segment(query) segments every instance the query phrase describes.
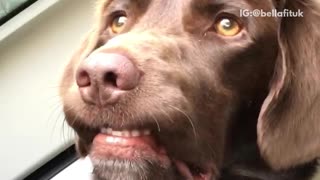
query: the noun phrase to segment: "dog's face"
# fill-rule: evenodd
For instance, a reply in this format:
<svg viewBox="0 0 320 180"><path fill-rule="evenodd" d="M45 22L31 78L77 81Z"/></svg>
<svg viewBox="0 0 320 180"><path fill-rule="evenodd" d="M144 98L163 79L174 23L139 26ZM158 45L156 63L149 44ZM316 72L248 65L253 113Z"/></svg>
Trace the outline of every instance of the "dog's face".
<svg viewBox="0 0 320 180"><path fill-rule="evenodd" d="M274 5L271 1L251 0L244 1L232 0L213 1L209 0L177 0L167 1L145 0L99 0L97 24L66 68L61 87L61 91L67 122L78 134L77 146L81 156L89 155L94 165L94 172L97 179L209 179L213 179L219 174L219 170L231 147L230 132L233 123L258 118L260 107L268 93L268 87L274 71L275 62L278 55L278 41L277 36L278 24L275 18L240 17L240 9L263 9L270 12Z"/></svg>

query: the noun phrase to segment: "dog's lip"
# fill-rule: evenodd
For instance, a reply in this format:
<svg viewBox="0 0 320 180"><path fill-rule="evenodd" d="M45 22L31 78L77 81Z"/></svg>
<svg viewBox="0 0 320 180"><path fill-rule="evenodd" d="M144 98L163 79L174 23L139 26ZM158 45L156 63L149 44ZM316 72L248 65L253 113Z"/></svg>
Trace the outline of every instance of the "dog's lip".
<svg viewBox="0 0 320 180"><path fill-rule="evenodd" d="M107 152L109 148L114 148L121 149L125 148L129 149L126 151L134 150L132 149L137 149L141 151L145 151L149 154L158 154L159 156L163 156L163 155L167 156L164 147L160 146L156 140L151 134L151 130L145 129L140 130L136 129L130 130L114 130L111 128L101 128L99 133L93 138L93 143L92 141L93 146L97 147L98 146L104 148ZM134 156L125 156L124 154L124 157L119 157L126 159L130 158L134 158ZM111 154L113 153L112 151Z"/></svg>
<svg viewBox="0 0 320 180"><path fill-rule="evenodd" d="M158 143L153 135L152 131L148 129L144 129L120 130L114 130L111 128L101 128L99 133L93 138L92 145L97 151L93 154L103 159L104 158L132 160L134 161L141 157L142 154L136 153L143 150L145 154L148 154L154 157L157 156L157 161L161 163L166 166L168 166L171 164L175 166L180 173L182 175L188 180L208 180L212 177L213 171L210 170L210 167L205 165L197 166L195 171L195 166L185 162L183 160L179 160L169 157L165 148ZM112 153L110 158L110 150L108 154L108 149L112 149L117 151L115 157ZM124 152L126 153L121 153L121 151Z"/></svg>
<svg viewBox="0 0 320 180"><path fill-rule="evenodd" d="M103 146L105 145L110 146L116 146L120 148L125 147L142 148L140 147L148 148L163 154L163 148L160 147L157 143L153 136L150 135L152 131L148 130L134 130L128 131L130 130L117 131L113 130L110 128L102 128L100 132L94 137L93 142Z"/></svg>
<svg viewBox="0 0 320 180"><path fill-rule="evenodd" d="M90 156L101 159L116 159L123 160L138 161L144 158L152 158L156 161L162 164L169 166L170 164L170 160L167 155L165 149L156 142L155 138L150 135L144 135L142 134L138 135L138 133L135 129L130 136L130 132L123 132L117 131L109 134L103 133L98 133L93 139Z"/></svg>

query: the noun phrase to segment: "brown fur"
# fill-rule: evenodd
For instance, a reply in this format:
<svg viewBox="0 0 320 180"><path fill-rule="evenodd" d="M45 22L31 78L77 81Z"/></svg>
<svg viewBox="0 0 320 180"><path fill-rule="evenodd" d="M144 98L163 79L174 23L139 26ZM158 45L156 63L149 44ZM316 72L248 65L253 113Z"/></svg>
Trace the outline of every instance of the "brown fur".
<svg viewBox="0 0 320 180"><path fill-rule="evenodd" d="M295 10L300 9L304 12L304 18L286 18L282 19L279 34L280 53L276 63L276 70L269 95L263 105L258 122L258 141L262 154L269 162L276 169L292 167L292 166L310 161L320 156L320 144L318 140L320 136L320 130L319 126L320 118L320 41L320 32L319 30L320 24L319 3L311 1L295 1L291 2L287 1L284 6L284 8Z"/></svg>
<svg viewBox="0 0 320 180"><path fill-rule="evenodd" d="M200 2L191 0L171 1L141 0L137 1L99 0L97 4L97 22L67 65L61 85L60 93L63 101L67 122L78 134L77 146L79 153L83 156L90 154L91 141L100 128L107 125L116 128L148 127L156 131L158 140L166 146L171 157L199 165L208 164L216 177L223 176L221 169L228 168L228 164L233 162L234 155L248 145L257 145L261 153L257 155L267 169L282 170L292 168L312 161L320 156L320 97L320 29L319 2L308 0L292 0L272 2L268 0L228 0L210 1L204 0ZM93 52L109 52L122 54L130 58L145 75L137 88L126 93L124 97L114 106L101 109L86 104L81 100L75 80L75 73L80 63ZM236 12L240 9L263 9L267 11L273 8L297 10L301 8L304 12L304 18L246 18L244 31L235 38L226 38L206 30L213 24L213 18L221 11ZM129 18L125 30L119 35L111 34L108 28L111 12L118 8L125 10ZM163 174L151 173L144 179L178 179L168 168ZM115 177L119 171L105 172L102 165L95 165L100 178ZM286 176L280 174L279 179L284 180ZM122 179L129 178L124 174ZM292 175L292 180L298 176Z"/></svg>

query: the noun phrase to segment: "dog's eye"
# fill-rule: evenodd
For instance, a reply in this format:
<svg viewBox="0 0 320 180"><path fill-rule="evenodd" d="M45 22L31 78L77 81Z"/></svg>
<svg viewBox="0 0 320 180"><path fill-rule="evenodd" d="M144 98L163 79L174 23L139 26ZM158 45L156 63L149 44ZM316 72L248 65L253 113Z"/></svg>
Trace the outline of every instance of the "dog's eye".
<svg viewBox="0 0 320 180"><path fill-rule="evenodd" d="M241 26L239 22L233 18L227 17L221 17L223 18L219 18L215 23L215 29L218 34L225 36L234 36L238 34L241 30Z"/></svg>
<svg viewBox="0 0 320 180"><path fill-rule="evenodd" d="M117 34L123 31L123 30L125 26L127 21L127 17L123 15L119 15L121 16L116 16L113 20L111 24L111 29L113 33Z"/></svg>

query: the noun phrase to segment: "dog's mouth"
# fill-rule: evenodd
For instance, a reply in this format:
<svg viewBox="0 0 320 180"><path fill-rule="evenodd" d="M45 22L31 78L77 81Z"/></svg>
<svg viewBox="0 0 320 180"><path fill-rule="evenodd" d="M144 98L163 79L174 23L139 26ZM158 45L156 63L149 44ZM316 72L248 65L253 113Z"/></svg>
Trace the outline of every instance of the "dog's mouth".
<svg viewBox="0 0 320 180"><path fill-rule="evenodd" d="M112 166L112 161L133 162L137 162L146 161L156 163L162 167L171 167L175 169L184 179L189 180L207 180L211 179L213 175L213 171L209 165L192 163L170 157L165 146L160 143L157 137L157 133L153 131L148 129L132 130L115 130L111 128L101 128L99 133L95 135L92 141L91 147L90 154L91 159L98 159L99 162L103 161Z"/></svg>

